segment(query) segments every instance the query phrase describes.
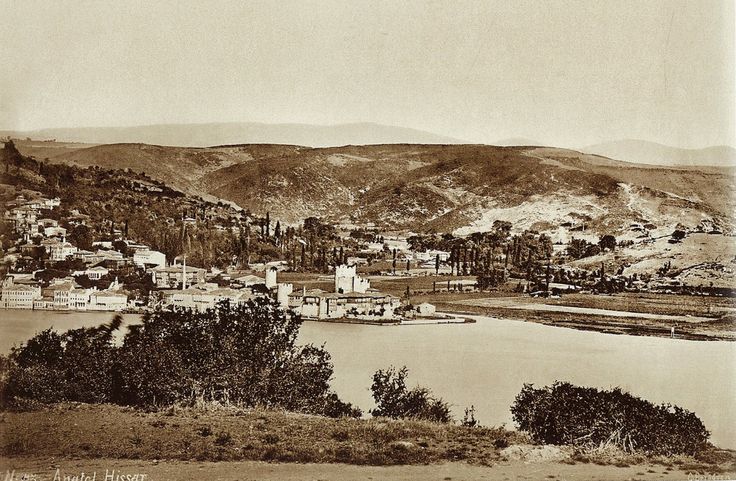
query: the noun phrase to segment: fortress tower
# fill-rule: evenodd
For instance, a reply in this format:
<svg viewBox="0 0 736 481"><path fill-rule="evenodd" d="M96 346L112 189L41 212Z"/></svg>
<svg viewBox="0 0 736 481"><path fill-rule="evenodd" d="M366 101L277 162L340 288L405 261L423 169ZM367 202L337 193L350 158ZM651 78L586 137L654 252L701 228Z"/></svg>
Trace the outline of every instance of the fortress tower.
<svg viewBox="0 0 736 481"><path fill-rule="evenodd" d="M271 289L277 286L277 268L274 266L267 266L265 274L265 284L268 289Z"/></svg>
<svg viewBox="0 0 736 481"><path fill-rule="evenodd" d="M364 293L370 288L370 282L358 276L356 270L356 266L340 265L335 267L335 292L340 293L349 293L353 292Z"/></svg>

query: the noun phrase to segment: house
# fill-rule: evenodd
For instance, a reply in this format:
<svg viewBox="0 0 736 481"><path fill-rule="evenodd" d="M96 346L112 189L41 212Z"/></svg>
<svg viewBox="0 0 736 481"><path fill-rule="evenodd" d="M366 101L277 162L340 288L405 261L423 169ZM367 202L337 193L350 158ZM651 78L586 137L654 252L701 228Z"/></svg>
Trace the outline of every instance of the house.
<svg viewBox="0 0 736 481"><path fill-rule="evenodd" d="M86 310L88 306L92 290L88 289L76 288L76 287L69 291L68 302L68 308L74 310Z"/></svg>
<svg viewBox="0 0 736 481"><path fill-rule="evenodd" d="M107 268L100 266L94 266L96 267L89 268L83 271L75 271L73 274L74 277L83 275L88 277L91 280L99 280L103 277L109 274L109 270Z"/></svg>
<svg viewBox="0 0 736 481"><path fill-rule="evenodd" d="M68 242L60 241L55 238L41 240L41 245L49 256L50 260L55 261L62 261L67 259L67 257L72 256L77 250L77 248Z"/></svg>
<svg viewBox="0 0 736 481"><path fill-rule="evenodd" d="M56 244L51 245L49 253L50 253L50 259L53 261L61 261L65 260L76 252L77 248L70 243L66 242L60 242Z"/></svg>
<svg viewBox="0 0 736 481"><path fill-rule="evenodd" d="M86 256L85 261L91 264L100 264L109 269L111 268L116 269L121 268L127 265L128 261L121 252L113 250L107 250L99 249L92 255Z"/></svg>
<svg viewBox="0 0 736 481"><path fill-rule="evenodd" d="M167 292L164 297L164 305L171 307L187 308L201 312L214 308L222 301L227 300L234 305L243 304L256 297L249 290L240 290L225 288L221 289L205 290L197 288L188 288L190 289L171 291Z"/></svg>
<svg viewBox="0 0 736 481"><path fill-rule="evenodd" d="M56 198L49 199L43 198L41 200L41 208L49 210L60 206L61 202L60 198L56 197Z"/></svg>
<svg viewBox="0 0 736 481"><path fill-rule="evenodd" d="M425 302L415 306L415 310L418 316L430 316L435 315L436 311L435 305Z"/></svg>
<svg viewBox="0 0 736 481"><path fill-rule="evenodd" d="M58 237L65 238L67 234L67 230L65 228L58 226L43 227L43 237Z"/></svg>
<svg viewBox="0 0 736 481"><path fill-rule="evenodd" d="M42 291L43 297L52 299L54 310L66 310L70 308L69 303L72 296L71 292L75 289L75 285L71 282L59 282L59 283L50 285L50 286Z"/></svg>
<svg viewBox="0 0 736 481"><path fill-rule="evenodd" d="M167 288L176 289L181 287L185 284L189 286L205 281L206 270L192 266L177 265L169 266L156 267L148 270L152 275L152 280L158 288Z"/></svg>
<svg viewBox="0 0 736 481"><path fill-rule="evenodd" d="M101 291L91 291L88 309L90 310L103 311L121 311L125 309L128 303L127 294L118 291L110 290L105 290Z"/></svg>
<svg viewBox="0 0 736 481"><path fill-rule="evenodd" d="M267 280L262 277L257 276L253 275L244 275L233 279L233 282L243 286L244 287L251 287L257 285L265 285Z"/></svg>
<svg viewBox="0 0 736 481"><path fill-rule="evenodd" d="M33 309L34 300L40 298L41 298L41 290L39 286L35 286L19 284L13 284L12 282L8 285L4 285L0 293L0 303L4 309Z"/></svg>
<svg viewBox="0 0 736 481"><path fill-rule="evenodd" d="M92 246L104 249L112 249L112 241L94 241L93 243L92 241Z"/></svg>
<svg viewBox="0 0 736 481"><path fill-rule="evenodd" d="M122 241L125 243L127 249L134 252L138 250L145 250L149 249L149 246L142 244L140 244L134 241L130 240L126 240Z"/></svg>
<svg viewBox="0 0 736 481"><path fill-rule="evenodd" d="M95 259L95 253L87 250L79 249L73 254L73 258L83 261L86 264L92 264Z"/></svg>
<svg viewBox="0 0 736 481"><path fill-rule="evenodd" d="M450 253L446 251L436 250L429 250L426 252L414 252L414 257L419 261L426 262L430 262L434 263L438 256L441 262L445 262L449 260ZM434 267L434 264L431 265Z"/></svg>
<svg viewBox="0 0 736 481"><path fill-rule="evenodd" d="M133 256L133 261L135 265L142 268L159 267L165 267L166 263L166 256L161 252L149 249L147 247L136 250Z"/></svg>
<svg viewBox="0 0 736 481"><path fill-rule="evenodd" d="M37 220L38 226L43 228L52 227L57 227L59 226L59 222L57 220L48 218L42 218Z"/></svg>
<svg viewBox="0 0 736 481"><path fill-rule="evenodd" d="M393 319L395 310L401 306L400 298L378 292L370 292L362 293L358 292L346 293L326 293L317 289L298 293L292 293L289 297L289 307L304 318L311 319L337 319L347 317L352 317L366 319Z"/></svg>

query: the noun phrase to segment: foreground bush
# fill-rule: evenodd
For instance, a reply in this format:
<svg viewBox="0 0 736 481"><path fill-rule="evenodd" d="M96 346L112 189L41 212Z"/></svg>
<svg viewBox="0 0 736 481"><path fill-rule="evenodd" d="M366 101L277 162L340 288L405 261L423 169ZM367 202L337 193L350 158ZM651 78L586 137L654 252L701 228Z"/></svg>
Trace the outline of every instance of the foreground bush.
<svg viewBox="0 0 736 481"><path fill-rule="evenodd" d="M692 455L706 447L709 434L702 422L695 414L679 407L666 404L656 405L616 388L611 390L578 387L568 383L556 382L552 385L537 389L526 383L511 408L514 420L520 429L529 433L536 442L594 447L614 445L628 452L638 452L667 455L682 454Z"/></svg>
<svg viewBox="0 0 736 481"><path fill-rule="evenodd" d="M452 421L449 405L440 398L434 398L427 388L419 387L409 390L406 385L406 378L409 370L405 366L397 371L394 367L390 367L386 370L379 370L374 374L371 389L377 407L371 411L371 415L400 419L413 419L447 423Z"/></svg>
<svg viewBox="0 0 736 481"><path fill-rule="evenodd" d="M136 406L162 406L199 400L223 402L239 405L277 407L293 411L334 416L360 416L360 411L341 401L330 389L329 384L333 371L329 353L320 347L295 345L301 319L288 316L270 299L261 298L234 307L225 301L215 309L200 313L189 310L158 310L145 316L141 325L130 326L121 346L114 346L112 332L120 327L121 320L118 316L109 324L95 328L77 329L58 334L50 330L43 331L11 354L6 388L8 397L30 399L42 402L76 401L92 403L110 402Z"/></svg>

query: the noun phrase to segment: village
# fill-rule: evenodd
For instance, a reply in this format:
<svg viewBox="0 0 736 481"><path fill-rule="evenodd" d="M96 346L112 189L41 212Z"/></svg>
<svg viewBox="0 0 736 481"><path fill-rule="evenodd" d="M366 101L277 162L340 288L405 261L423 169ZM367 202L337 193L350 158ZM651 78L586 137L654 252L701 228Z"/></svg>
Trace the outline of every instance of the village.
<svg viewBox="0 0 736 481"><path fill-rule="evenodd" d="M370 322L397 322L408 317L430 319L435 313L432 305L424 303L411 313L400 313L402 304L398 297L370 288L370 282L357 274L355 265L337 265L334 270L334 291L328 292L318 289L294 289L293 283L277 283L277 273L285 268L285 262L279 261L253 267L263 275L256 275L252 269L223 271L215 268L207 269L187 264L185 256L169 259L163 253L129 239L92 241L95 251L80 249L67 240L67 229L49 215L60 205L60 198L44 198L39 192L27 192L6 203L5 220L9 222L18 238L18 245L5 257L19 265L25 260L42 259L46 266L52 266L58 277L37 276L40 271L11 270L3 280L0 295L0 306L5 309L32 309L36 310L141 312L155 306L192 309L202 312L224 301L234 304L246 303L260 296L274 297L285 310L290 310L306 319L323 320L352 320ZM149 283L150 301L146 304L131 295L125 284L119 281L118 275L130 276L132 270ZM77 213L70 219L64 219L62 223L72 226L85 222L87 216ZM123 246L127 254L115 249L115 245Z"/></svg>
<svg viewBox="0 0 736 481"><path fill-rule="evenodd" d="M449 302L466 302L473 293L498 291L527 298L554 298L575 293L656 292L667 294L733 295L729 289L700 280L696 285L668 275L671 261L644 271L628 270L593 260L586 265L580 261L599 258L609 250L630 248L635 241L603 236L598 243L574 238L563 245L542 234L511 235L508 222L495 222L491 231L460 237L388 232L381 234L375 225L324 224L317 220L305 221L315 232L329 230L340 247L329 256L323 247L314 252L314 238L309 244L297 238L302 254L297 254L280 240L282 227L277 221L274 235L269 217L259 221L262 239L274 238L283 255L259 262L236 258L229 266L198 266L189 261L186 251L173 258L139 241L125 237L128 229L111 229L106 235L84 241L92 247L84 250L74 244L68 233L93 223L93 219L76 209L68 210L62 219L58 214L62 201L25 188L5 204L4 220L11 229L15 244L5 251L4 264L10 266L2 281L0 308L30 310L142 312L158 307L194 309L200 312L215 308L219 303L243 304L263 295L273 298L286 310L309 320L356 322L374 324L467 322ZM724 234L706 222L689 231L676 229L671 235L660 235L658 240L676 246L686 237L708 240ZM637 223L630 226L630 237L650 246L656 241L645 226ZM722 272L729 279L733 267L712 263L698 267ZM198 225L197 213L191 217L182 215L181 226ZM456 311L454 316L437 312L433 300L443 301L443 311ZM214 226L236 234L242 227ZM371 281L385 289L372 288Z"/></svg>

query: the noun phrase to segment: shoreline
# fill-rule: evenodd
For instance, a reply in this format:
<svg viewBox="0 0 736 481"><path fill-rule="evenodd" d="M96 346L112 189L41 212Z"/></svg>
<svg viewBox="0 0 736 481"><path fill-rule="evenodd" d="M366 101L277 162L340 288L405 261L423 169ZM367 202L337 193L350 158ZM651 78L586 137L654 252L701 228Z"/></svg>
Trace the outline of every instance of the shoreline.
<svg viewBox="0 0 736 481"><path fill-rule="evenodd" d="M331 319L321 319L303 318L303 321L333 324L357 324L375 326L398 326L468 324L476 322L471 316L483 316L523 322L530 322L555 327L619 335L658 337L697 341L723 341L736 342L736 319L714 318L706 320L694 317L690 320L681 319L676 325L674 338L671 329L674 321L665 315L660 318L632 311L631 316L575 312L577 308L571 306L567 309L548 309L546 304L541 304L539 309L515 305L478 305L469 300L436 300L437 312L436 316L425 319L373 321L369 320L345 318ZM139 311L120 311L62 310L47 310L3 308L0 312L45 312L68 315L80 314L91 315L95 314L108 315L117 314L142 316L145 312ZM2 332L2 320L0 320L0 332Z"/></svg>
<svg viewBox="0 0 736 481"><path fill-rule="evenodd" d="M555 327L619 335L644 336L696 341L719 341L736 342L736 321L715 319L691 324L679 323L672 337L672 325L664 321L634 317L582 314L572 312L524 309L496 306L477 306L443 302L437 305L442 307L444 313L469 316L483 316L523 322L530 322Z"/></svg>

